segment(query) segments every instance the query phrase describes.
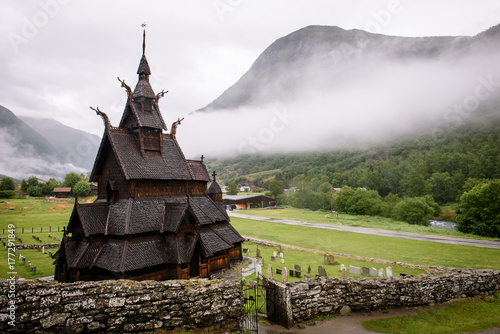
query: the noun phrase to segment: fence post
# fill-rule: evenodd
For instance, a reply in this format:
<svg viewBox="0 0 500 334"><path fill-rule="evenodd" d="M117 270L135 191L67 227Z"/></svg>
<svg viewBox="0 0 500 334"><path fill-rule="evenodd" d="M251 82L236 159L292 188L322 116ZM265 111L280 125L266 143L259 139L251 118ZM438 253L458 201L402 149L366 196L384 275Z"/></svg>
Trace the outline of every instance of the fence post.
<svg viewBox="0 0 500 334"><path fill-rule="evenodd" d="M294 325L291 303L291 297L289 287L276 281L265 278L263 280L263 284L266 288L266 311L268 318L268 320L289 329Z"/></svg>

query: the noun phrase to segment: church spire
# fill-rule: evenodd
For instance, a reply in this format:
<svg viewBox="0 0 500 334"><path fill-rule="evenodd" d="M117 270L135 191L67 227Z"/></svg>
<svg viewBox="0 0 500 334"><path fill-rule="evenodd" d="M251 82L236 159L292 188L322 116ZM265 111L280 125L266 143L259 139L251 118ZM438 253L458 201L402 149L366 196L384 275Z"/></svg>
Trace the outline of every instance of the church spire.
<svg viewBox="0 0 500 334"><path fill-rule="evenodd" d="M133 95L134 101L142 97L150 99L155 99L156 97L154 92L149 82L149 75L151 75L151 71L147 60L145 54L145 45L146 47L145 38L146 38L145 29L143 31L142 55L139 66L137 72L139 76L139 80L134 90ZM141 25L144 27L145 24Z"/></svg>

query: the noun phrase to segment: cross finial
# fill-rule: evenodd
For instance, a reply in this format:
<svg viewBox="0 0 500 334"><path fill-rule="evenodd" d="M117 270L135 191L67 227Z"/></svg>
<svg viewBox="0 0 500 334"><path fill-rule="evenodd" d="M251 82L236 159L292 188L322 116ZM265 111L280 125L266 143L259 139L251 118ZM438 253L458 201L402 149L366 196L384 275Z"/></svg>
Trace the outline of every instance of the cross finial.
<svg viewBox="0 0 500 334"><path fill-rule="evenodd" d="M145 54L145 28L143 31L143 47L142 45L143 53L143 57ZM142 25L140 26L144 28L146 25L146 23L143 23L144 24L140 24Z"/></svg>
<svg viewBox="0 0 500 334"><path fill-rule="evenodd" d="M217 181L216 180L216 175L217 175L215 171L214 170L212 175L213 177L213 182Z"/></svg>
<svg viewBox="0 0 500 334"><path fill-rule="evenodd" d="M202 164L204 160L204 155L200 155L202 156L200 157Z"/></svg>

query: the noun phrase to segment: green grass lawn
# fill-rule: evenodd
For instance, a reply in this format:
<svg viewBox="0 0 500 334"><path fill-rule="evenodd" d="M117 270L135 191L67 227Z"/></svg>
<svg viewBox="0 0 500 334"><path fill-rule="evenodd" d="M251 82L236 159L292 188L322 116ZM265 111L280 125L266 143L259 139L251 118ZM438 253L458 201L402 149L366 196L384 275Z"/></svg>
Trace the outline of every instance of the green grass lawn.
<svg viewBox="0 0 500 334"><path fill-rule="evenodd" d="M500 270L500 250L487 248L455 245L422 241L369 235L340 231L318 229L301 226L295 226L237 218L232 216L231 221L233 226L243 235L280 243L292 245L327 252L333 252L356 255L385 260L396 261L412 264L461 268L492 269Z"/></svg>
<svg viewBox="0 0 500 334"><path fill-rule="evenodd" d="M430 234L446 236L467 238L491 240L496 240L493 238L489 238L470 234L466 234L452 229L422 226L409 224L401 221L396 221L392 219L383 217L355 215L341 214L337 217L335 213L322 211L313 211L305 209L300 209L289 207L273 210L265 209L253 209L249 210L235 211L237 213L274 218L295 220L344 226L348 226L381 229L394 231L415 233Z"/></svg>
<svg viewBox="0 0 500 334"><path fill-rule="evenodd" d="M438 334L476 332L500 326L500 293L493 296L486 297L482 300L478 299L465 300L454 303L446 308L442 308L426 311L419 311L417 315L365 321L361 324L368 330L384 333L411 334L424 334L433 333Z"/></svg>

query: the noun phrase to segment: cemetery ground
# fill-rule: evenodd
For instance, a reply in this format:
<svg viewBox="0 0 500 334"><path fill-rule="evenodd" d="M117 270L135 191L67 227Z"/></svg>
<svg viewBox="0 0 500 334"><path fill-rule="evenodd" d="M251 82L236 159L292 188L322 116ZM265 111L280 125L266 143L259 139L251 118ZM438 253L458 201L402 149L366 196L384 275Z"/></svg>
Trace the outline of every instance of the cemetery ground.
<svg viewBox="0 0 500 334"><path fill-rule="evenodd" d="M363 261L335 255L335 264L324 264L324 252L334 252L421 265L500 270L500 250L495 249L437 243L367 235L341 231L323 230L299 226L292 226L232 217L231 223L242 235L315 250L309 252L283 247L285 263L281 263L279 254L275 262L270 259L277 247L259 245L263 262L262 269L263 275L267 277L267 264L272 263L274 278L281 282L281 276L276 274L276 269L293 269L296 263L302 266L302 276L307 272L310 265L312 278L318 271L318 266L323 264L328 276L341 276L340 264L362 267L386 268L389 264ZM73 203L48 203L42 198L27 198L23 199L10 199L0 204L0 234L5 227L6 233L0 236L7 239L7 226L13 223L16 227L16 236L22 239L24 243L34 244L58 242L53 238L62 238L63 227L67 226L73 207ZM19 276L27 279L53 275L54 271L53 259L37 249L25 249L20 252L38 268L35 276L26 264L16 258L16 270ZM381 223L378 219L344 215L338 215L351 224L358 224L360 220L367 220L366 227L383 228L375 224ZM7 250L0 246L0 277L7 278ZM391 265L394 276L402 273L418 275L422 270ZM308 215L320 215L314 212L310 213L305 212L293 215L294 208L286 219L307 220ZM498 313L496 308L499 303L498 295L493 299L485 302L486 308ZM250 256L256 257L257 244L246 242L242 245L250 250ZM466 317L481 323L481 315L471 310ZM432 323L434 318L442 315L422 315L424 321ZM478 305L478 301L463 301L471 307ZM390 332L391 324L382 324L387 327L381 331ZM265 211L271 213L281 210L259 210L258 215ZM246 278L248 282L256 278L253 274ZM440 318L441 323L454 323L454 320L446 321ZM289 281L296 281L301 279L289 276ZM472 330L478 331L484 328L479 325ZM349 273L348 277L361 277ZM57 249L45 249L53 253ZM308 327L304 330L309 331L315 327ZM401 323L406 320L393 320ZM452 317L445 314L441 317ZM422 321L417 319L409 322ZM457 311L452 309L450 314ZM375 225L368 224L373 221Z"/></svg>

